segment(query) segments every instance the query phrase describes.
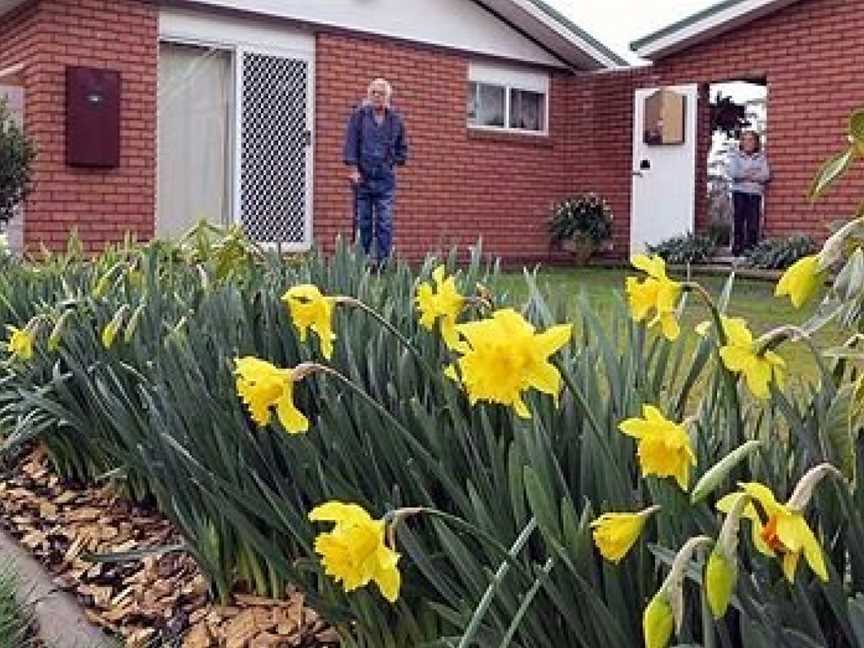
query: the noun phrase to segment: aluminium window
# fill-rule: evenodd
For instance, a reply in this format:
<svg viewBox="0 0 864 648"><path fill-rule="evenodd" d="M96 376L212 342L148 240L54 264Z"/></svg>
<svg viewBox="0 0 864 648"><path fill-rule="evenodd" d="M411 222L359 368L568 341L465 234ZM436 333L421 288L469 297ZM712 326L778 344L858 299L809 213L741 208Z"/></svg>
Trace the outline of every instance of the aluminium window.
<svg viewBox="0 0 864 648"><path fill-rule="evenodd" d="M542 135L548 134L549 77L546 73L482 64L469 65L466 100L467 123L470 128Z"/></svg>

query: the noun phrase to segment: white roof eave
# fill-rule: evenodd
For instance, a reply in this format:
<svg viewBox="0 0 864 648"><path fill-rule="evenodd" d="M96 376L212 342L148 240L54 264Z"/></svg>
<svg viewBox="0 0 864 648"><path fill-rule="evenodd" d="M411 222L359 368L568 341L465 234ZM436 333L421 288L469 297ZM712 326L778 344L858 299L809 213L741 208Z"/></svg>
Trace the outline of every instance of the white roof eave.
<svg viewBox="0 0 864 648"><path fill-rule="evenodd" d="M790 5L800 0L740 0L716 11L708 13L703 17L695 20L685 19L656 34L634 42L631 47L638 56L650 60L657 60L709 39L720 35Z"/></svg>

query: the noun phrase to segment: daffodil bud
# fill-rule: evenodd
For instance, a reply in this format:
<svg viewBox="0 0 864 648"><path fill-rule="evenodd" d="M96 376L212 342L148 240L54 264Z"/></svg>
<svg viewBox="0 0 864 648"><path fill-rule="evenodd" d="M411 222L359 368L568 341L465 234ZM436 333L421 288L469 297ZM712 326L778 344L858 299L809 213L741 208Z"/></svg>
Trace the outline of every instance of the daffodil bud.
<svg viewBox="0 0 864 648"><path fill-rule="evenodd" d="M666 588L662 588L655 595L646 607L643 614L643 633L646 648L666 648L671 637L674 623L673 614Z"/></svg>
<svg viewBox="0 0 864 648"><path fill-rule="evenodd" d="M829 463L823 463L812 468L801 478L787 503L787 507L793 511L799 512L803 512L812 497L815 488L824 477L830 474L843 480L843 476L837 468Z"/></svg>
<svg viewBox="0 0 864 648"><path fill-rule="evenodd" d="M111 286L117 272L123 264L122 261L114 264L111 268L102 275L98 281L92 293L92 297L95 299L100 299L106 295Z"/></svg>
<svg viewBox="0 0 864 648"><path fill-rule="evenodd" d="M65 310L57 320L48 339L47 347L50 352L55 352L59 347L65 327L67 321L74 312L71 310Z"/></svg>
<svg viewBox="0 0 864 648"><path fill-rule="evenodd" d="M129 306L125 304L119 308L112 319L104 328L101 335L101 339L103 346L106 350L112 347L129 307Z"/></svg>
<svg viewBox="0 0 864 648"><path fill-rule="evenodd" d="M726 516L720 534L708 561L704 582L709 607L715 619L720 619L725 615L733 593L737 585L738 574L737 555L740 522L744 509L750 502L750 497L742 493Z"/></svg>
<svg viewBox="0 0 864 648"><path fill-rule="evenodd" d="M141 303L133 312L126 326L124 333L124 342L127 344L131 342L140 320L146 306L146 303Z"/></svg>

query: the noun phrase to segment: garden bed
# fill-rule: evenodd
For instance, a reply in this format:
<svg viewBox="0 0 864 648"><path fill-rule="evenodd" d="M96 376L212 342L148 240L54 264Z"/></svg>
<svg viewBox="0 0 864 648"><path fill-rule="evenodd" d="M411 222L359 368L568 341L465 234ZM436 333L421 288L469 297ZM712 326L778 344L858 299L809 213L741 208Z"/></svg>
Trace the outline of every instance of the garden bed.
<svg viewBox="0 0 864 648"><path fill-rule="evenodd" d="M120 562L93 562L90 555L135 552L179 543L179 536L170 523L153 510L131 503L113 494L111 487L83 489L60 478L52 471L45 453L37 449L24 456L0 482L0 510L5 529L30 551L54 577L55 586L74 595L84 608L87 618L113 636L122 638L128 646L180 645L191 648L226 646L235 648L294 647L310 648L337 645L337 639L315 612L305 606L303 594L292 591L281 601L237 593L230 605L220 606L210 598L206 580L191 557L181 552L163 553Z"/></svg>

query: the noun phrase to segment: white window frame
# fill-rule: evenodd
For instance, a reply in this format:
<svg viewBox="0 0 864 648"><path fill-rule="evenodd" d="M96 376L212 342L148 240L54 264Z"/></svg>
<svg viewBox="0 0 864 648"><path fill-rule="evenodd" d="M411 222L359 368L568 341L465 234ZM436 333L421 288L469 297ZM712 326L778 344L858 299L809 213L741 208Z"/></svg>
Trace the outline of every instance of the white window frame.
<svg viewBox="0 0 864 648"><path fill-rule="evenodd" d="M549 136L549 120L551 100L550 91L551 84L549 73L536 70L531 70L492 64L471 62L469 66L467 83L476 83L494 86L503 87L505 91L504 126L481 125L469 123L466 113L466 123L469 130L484 131L544 137ZM539 93L544 96L543 130L532 130L509 127L511 114L511 90L518 90Z"/></svg>

